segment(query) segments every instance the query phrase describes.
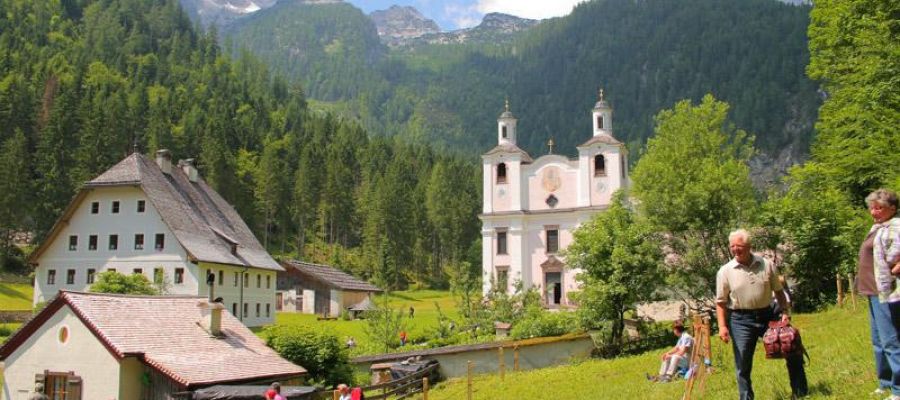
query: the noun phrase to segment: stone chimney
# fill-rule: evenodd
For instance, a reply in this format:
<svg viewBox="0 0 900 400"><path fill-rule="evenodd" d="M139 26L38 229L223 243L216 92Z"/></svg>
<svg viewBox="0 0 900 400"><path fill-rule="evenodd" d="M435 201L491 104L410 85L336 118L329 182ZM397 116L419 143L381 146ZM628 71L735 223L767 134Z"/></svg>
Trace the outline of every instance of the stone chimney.
<svg viewBox="0 0 900 400"><path fill-rule="evenodd" d="M182 169L190 181L196 183L198 179L198 171L194 164L194 158L189 158L191 159L182 160L178 163L181 165Z"/></svg>
<svg viewBox="0 0 900 400"><path fill-rule="evenodd" d="M222 312L226 307L222 304L223 303L204 300L198 302L198 306L201 310L202 319L198 324L206 330L211 336L219 338L224 336L221 330Z"/></svg>
<svg viewBox="0 0 900 400"><path fill-rule="evenodd" d="M166 149L161 149L156 152L156 162L164 174L171 174L172 162L171 152Z"/></svg>

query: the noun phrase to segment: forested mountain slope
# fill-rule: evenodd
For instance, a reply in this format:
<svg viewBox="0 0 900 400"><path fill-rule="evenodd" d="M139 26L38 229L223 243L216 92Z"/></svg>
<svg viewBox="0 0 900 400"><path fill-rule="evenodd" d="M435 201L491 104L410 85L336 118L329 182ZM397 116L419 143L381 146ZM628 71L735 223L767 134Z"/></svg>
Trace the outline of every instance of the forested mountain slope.
<svg viewBox="0 0 900 400"><path fill-rule="evenodd" d="M234 56L221 51L215 32L196 32L176 0L0 0L0 233L0 255L4 264L21 264L21 255L13 240L17 233L32 232L40 240L82 184L136 150L151 154L161 148L170 149L176 158L196 158L204 179L233 205L270 251L332 264L378 280L384 287L400 287L410 280L441 284L445 265L463 258L478 236L478 166L434 153L429 147L403 144L386 138L370 138L359 126L323 113L308 111L303 92L268 72L264 65L246 54Z"/></svg>
<svg viewBox="0 0 900 400"><path fill-rule="evenodd" d="M295 29L260 18L266 10L244 21L241 28L231 32L235 45L249 48L274 65L291 65L288 76L308 82L310 98L340 102L370 130L456 150L473 155L481 154L493 144L495 120L507 95L520 122L520 145L534 153L546 152L545 142L552 136L561 151L571 153L590 131L589 111L602 85L615 109L616 135L634 151L652 132L654 114L683 98L697 99L709 92L732 104L732 122L756 135L759 148L773 156L783 152L787 162L806 154L819 101L815 85L803 75L808 56L806 41L809 7L789 5L771 0L724 2L716 0L595 0L578 5L569 16L548 20L519 34L511 44L480 42L385 50L372 37L373 28L344 4L341 19L355 23L316 25L299 21L335 11L338 7L306 6L305 11L294 16ZM330 69L288 60L347 42L360 45L329 60ZM277 51L261 42L265 32L276 32L274 43L292 35L298 39ZM340 90L324 90L319 87L343 86Z"/></svg>

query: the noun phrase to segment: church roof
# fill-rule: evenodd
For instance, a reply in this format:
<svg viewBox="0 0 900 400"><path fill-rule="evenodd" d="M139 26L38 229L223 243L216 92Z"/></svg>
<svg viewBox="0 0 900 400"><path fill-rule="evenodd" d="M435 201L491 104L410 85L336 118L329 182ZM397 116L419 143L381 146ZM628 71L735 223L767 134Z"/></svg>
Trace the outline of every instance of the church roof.
<svg viewBox="0 0 900 400"><path fill-rule="evenodd" d="M0 361L7 358L64 306L68 307L118 361L126 357L137 357L145 364L186 387L204 386L218 383L286 379L298 377L306 373L305 369L282 358L227 310L222 310L221 327L223 338L213 337L198 323L205 317L197 302L206 302L203 298L187 296L138 296L61 291L58 295L40 312L11 337L0 349Z"/></svg>
<svg viewBox="0 0 900 400"><path fill-rule="evenodd" d="M331 266L317 264L294 260L283 261L284 270L289 273L296 271L303 275L307 276L329 286L344 290L374 292L382 292L383 290L375 286L370 283L355 277Z"/></svg>
<svg viewBox="0 0 900 400"><path fill-rule="evenodd" d="M609 135L603 134L597 135L592 137L592 138L576 147L586 147L592 145L597 144L622 145L622 143L613 137Z"/></svg>
<svg viewBox="0 0 900 400"><path fill-rule="evenodd" d="M517 146L513 144L509 143L502 143L492 149L483 155L487 156L495 154L508 153L517 153L522 155L522 161L529 163L533 161L529 154Z"/></svg>
<svg viewBox="0 0 900 400"><path fill-rule="evenodd" d="M170 174L164 174L155 161L139 153L134 153L84 185L82 189L56 224L48 237L29 259L34 260L49 244L80 203L87 189L128 185L139 186L192 260L215 263L244 266L279 271L283 270L259 242L235 209L200 177L193 183L181 168L182 164L172 166Z"/></svg>

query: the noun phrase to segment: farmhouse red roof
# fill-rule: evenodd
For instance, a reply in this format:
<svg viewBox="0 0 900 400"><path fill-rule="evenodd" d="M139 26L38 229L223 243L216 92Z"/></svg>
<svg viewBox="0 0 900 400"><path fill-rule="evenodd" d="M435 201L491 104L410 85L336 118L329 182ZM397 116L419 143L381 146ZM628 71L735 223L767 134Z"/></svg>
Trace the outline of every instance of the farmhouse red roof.
<svg viewBox="0 0 900 400"><path fill-rule="evenodd" d="M267 379L284 379L305 374L307 370L282 358L226 310L222 314L222 330L224 338L213 338L199 323L203 317L198 303L206 300L198 297L176 296L134 296L84 293L61 291L59 295L40 313L15 334L0 350L0 360L5 359L58 310L67 305L118 360L128 356L139 357L144 363L184 386L190 388L228 382L240 382Z"/></svg>

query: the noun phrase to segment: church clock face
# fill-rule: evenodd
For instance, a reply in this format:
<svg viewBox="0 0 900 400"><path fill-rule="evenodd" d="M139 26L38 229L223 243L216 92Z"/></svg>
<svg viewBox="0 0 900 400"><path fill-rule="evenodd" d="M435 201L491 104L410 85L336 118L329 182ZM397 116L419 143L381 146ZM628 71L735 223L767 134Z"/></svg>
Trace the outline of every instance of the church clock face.
<svg viewBox="0 0 900 400"><path fill-rule="evenodd" d="M549 192L554 192L560 188L562 182L561 179L561 174L559 168L555 167L547 167L542 173L541 183L544 189Z"/></svg>

